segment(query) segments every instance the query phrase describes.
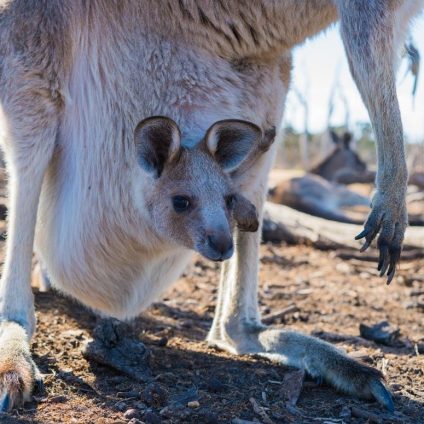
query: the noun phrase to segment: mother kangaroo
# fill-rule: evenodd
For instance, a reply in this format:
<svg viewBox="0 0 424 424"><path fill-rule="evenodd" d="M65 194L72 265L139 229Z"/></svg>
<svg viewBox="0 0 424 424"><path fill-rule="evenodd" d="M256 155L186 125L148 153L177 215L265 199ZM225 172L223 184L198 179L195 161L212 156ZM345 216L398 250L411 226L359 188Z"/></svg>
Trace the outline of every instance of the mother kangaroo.
<svg viewBox="0 0 424 424"><path fill-rule="evenodd" d="M104 314L126 319L135 316L179 276L193 249L215 260L231 259L223 262L217 307L208 342L236 354L255 353L289 365L298 367L344 391L365 398L374 398L391 411L394 404L379 372L352 359L328 343L294 332L262 326L257 304L259 234L234 230L234 253L225 232L231 227L223 196L229 196L229 187L252 203L260 213L266 193L267 176L276 149L272 147L241 172L234 171L225 150L232 138L240 160L263 131L280 126L291 73L290 50L338 20L352 74L368 110L377 139L378 161L377 189L365 228L358 238L366 238L365 249L379 233L380 271L392 280L407 223L405 196L407 178L402 127L395 86L395 65L411 19L419 12L424 0L158 0L0 0L0 137L9 172L10 212L5 264L0 285L0 410L13 408L28 400L40 375L28 348L35 329L34 303L30 283L31 259L34 248L55 286ZM153 199L157 199L165 213L187 214L192 199L169 190L177 178L179 191L198 177L213 201L214 214L197 213L196 222L217 227L216 216L220 216L220 235L207 235L209 247L221 245L225 255L205 254L198 235L184 238L182 231L160 231L164 224ZM231 129L211 127L216 121L234 119ZM215 185L205 177L209 171L219 176ZM142 121L157 115L167 116L156 121ZM181 172L169 173L170 166L176 166Z"/></svg>

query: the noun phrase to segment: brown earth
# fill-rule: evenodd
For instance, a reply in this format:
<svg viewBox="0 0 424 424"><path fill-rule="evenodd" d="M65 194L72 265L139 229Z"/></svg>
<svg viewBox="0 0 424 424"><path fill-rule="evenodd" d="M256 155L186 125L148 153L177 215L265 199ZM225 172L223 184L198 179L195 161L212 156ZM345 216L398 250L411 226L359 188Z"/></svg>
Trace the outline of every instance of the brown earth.
<svg viewBox="0 0 424 424"><path fill-rule="evenodd" d="M389 287L376 274L374 263L338 259L334 253L318 251L306 246L281 246L265 245L261 247L260 304L262 312L272 322L272 315L291 305L296 305L284 317L275 319L275 323L310 334L315 333L382 370L394 394L396 412L391 416L375 403L346 396L325 385L306 379L296 407L288 407L285 400L283 378L291 375L292 369L247 356L237 357L207 346L204 340L212 320L219 274L217 265L195 257L189 272L134 324L134 329L151 353L147 364L152 373L152 382L142 384L112 369L84 359L81 352L96 323L96 317L77 303L54 292L40 293L35 289L38 328L32 347L35 359L45 377L45 392L35 396L33 402L10 414L0 415L0 423L221 423L242 422L235 419L266 423L424 423L424 262L420 260L401 263L397 278ZM359 325L363 323L371 325L383 320L400 329L400 335L390 347L359 338Z"/></svg>

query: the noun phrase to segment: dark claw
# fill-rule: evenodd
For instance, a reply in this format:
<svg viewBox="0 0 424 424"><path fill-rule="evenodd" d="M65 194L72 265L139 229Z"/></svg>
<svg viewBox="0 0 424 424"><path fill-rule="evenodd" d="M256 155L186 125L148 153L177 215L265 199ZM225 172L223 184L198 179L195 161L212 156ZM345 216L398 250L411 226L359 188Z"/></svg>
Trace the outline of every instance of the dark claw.
<svg viewBox="0 0 424 424"><path fill-rule="evenodd" d="M386 272L388 267L389 267L389 260L387 257L386 259L382 268L381 268L379 276L382 277L384 276Z"/></svg>
<svg viewBox="0 0 424 424"><path fill-rule="evenodd" d="M387 280L387 284L390 284L395 274L396 269L396 265L398 262L400 258L401 252L401 248L390 249L390 264L389 269L387 275L388 276Z"/></svg>
<svg viewBox="0 0 424 424"><path fill-rule="evenodd" d="M382 277L386 272L387 268L388 268L391 257L389 254L389 250L386 244L380 244L379 248L380 250L380 254L379 261L377 269L380 271L380 277Z"/></svg>
<svg viewBox="0 0 424 424"><path fill-rule="evenodd" d="M366 242L364 244L360 249L360 251L361 253L367 250L370 245L372 240L370 239L371 240L366 240Z"/></svg>
<svg viewBox="0 0 424 424"><path fill-rule="evenodd" d="M35 381L34 390L34 394L38 394L39 395L44 394L45 390L45 388L44 383L42 379L38 379Z"/></svg>
<svg viewBox="0 0 424 424"><path fill-rule="evenodd" d="M357 236L358 237L364 233L365 231L366 233L365 238L366 240L363 246L361 247L360 252L362 252L366 251L371 244L373 240L374 240L378 233L381 225L377 225L372 227L374 228L372 229L369 228L365 230L362 233Z"/></svg>
<svg viewBox="0 0 424 424"><path fill-rule="evenodd" d="M10 402L10 398L9 394L6 394L3 399L0 405L0 412L7 412L9 410Z"/></svg>
<svg viewBox="0 0 424 424"><path fill-rule="evenodd" d="M369 233L369 229L364 229L362 232L355 237L355 240L359 240L365 237Z"/></svg>
<svg viewBox="0 0 424 424"><path fill-rule="evenodd" d="M386 387L381 381L376 380L371 383L371 391L377 401L392 413L396 410L395 409L392 397L389 391Z"/></svg>

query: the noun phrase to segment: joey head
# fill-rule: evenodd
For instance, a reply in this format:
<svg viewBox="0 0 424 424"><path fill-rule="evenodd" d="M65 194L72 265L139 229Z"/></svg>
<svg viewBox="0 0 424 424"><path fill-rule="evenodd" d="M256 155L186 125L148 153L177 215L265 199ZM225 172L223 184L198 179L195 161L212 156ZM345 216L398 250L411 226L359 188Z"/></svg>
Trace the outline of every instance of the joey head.
<svg viewBox="0 0 424 424"><path fill-rule="evenodd" d="M262 132L256 125L245 121L235 120L226 120L217 122L210 127L203 139L192 148L183 147L183 140L177 124L171 119L164 117L151 117L140 122L135 129L135 139L138 162L143 172L147 173L151 179L143 194L146 209L153 227L160 237L172 244L177 244L196 251L208 259L220 262L231 257L234 249L232 232L235 224L243 231L256 231L259 225L256 207L236 189L230 175L252 161L264 151Z"/></svg>

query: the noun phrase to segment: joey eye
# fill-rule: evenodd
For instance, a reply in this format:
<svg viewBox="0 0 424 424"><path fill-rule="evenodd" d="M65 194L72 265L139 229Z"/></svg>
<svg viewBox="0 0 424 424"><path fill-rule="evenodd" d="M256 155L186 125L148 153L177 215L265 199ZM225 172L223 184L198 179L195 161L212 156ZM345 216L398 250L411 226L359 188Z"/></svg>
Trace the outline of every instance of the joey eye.
<svg viewBox="0 0 424 424"><path fill-rule="evenodd" d="M184 196L174 196L172 199L173 206L175 211L178 213L180 213L188 210L190 206L190 199Z"/></svg>
<svg viewBox="0 0 424 424"><path fill-rule="evenodd" d="M233 209L235 202L235 195L232 194L225 197L227 198L225 199L227 208L229 209Z"/></svg>

